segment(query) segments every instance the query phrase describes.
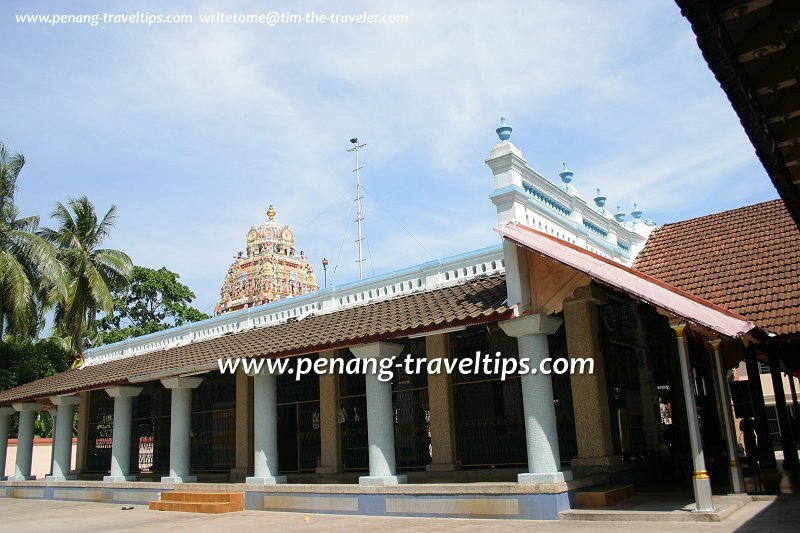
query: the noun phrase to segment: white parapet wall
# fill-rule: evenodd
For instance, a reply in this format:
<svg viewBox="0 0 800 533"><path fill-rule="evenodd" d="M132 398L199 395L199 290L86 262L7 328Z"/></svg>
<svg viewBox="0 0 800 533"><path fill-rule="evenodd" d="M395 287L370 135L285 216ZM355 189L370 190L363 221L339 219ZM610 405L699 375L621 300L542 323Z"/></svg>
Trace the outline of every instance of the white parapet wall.
<svg viewBox="0 0 800 533"><path fill-rule="evenodd" d="M585 201L571 182L573 173L565 168L561 175L568 179L559 187L530 166L517 147L506 139L493 147L486 162L494 175L494 191L490 197L497 209L499 224L517 223L542 232L626 265L630 266L638 253L642 248L654 226L653 222L641 219L642 210L634 209L631 220L624 222L626 215L621 213L613 214L604 208L606 198L598 196L593 204Z"/></svg>
<svg viewBox="0 0 800 533"><path fill-rule="evenodd" d="M502 245L498 245L443 259L432 261L390 273L339 286L333 286L311 293L226 314L191 324L87 350L84 354L84 366L90 365L184 345L256 327L264 327L284 322L291 319L300 319L310 315L328 313L351 307L462 283L480 277L505 273Z"/></svg>

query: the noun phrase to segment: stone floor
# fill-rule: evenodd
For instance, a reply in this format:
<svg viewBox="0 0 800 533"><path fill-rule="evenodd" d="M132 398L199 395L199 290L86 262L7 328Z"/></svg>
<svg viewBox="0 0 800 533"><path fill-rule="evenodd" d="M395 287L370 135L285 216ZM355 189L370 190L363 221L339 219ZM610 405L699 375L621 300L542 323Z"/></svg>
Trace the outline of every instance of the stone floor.
<svg viewBox="0 0 800 533"><path fill-rule="evenodd" d="M782 496L773 501L755 501L735 512L723 522L709 523L685 522L598 522L564 521L486 520L416 518L361 517L357 516L249 511L219 515L200 515L189 513L150 511L144 506L136 506L131 510L122 510L121 505L42 500L0 499L0 524L3 531L36 532L108 531L119 532L162 532L166 529L190 530L194 532L219 532L269 527L278 528L283 532L300 531L346 531L350 532L399 530L427 532L444 531L518 531L523 528L546 532L554 531L641 531L651 533L667 532L732 531L744 533L760 531L779 532L797 531L800 520L800 497Z"/></svg>
<svg viewBox="0 0 800 533"><path fill-rule="evenodd" d="M781 478L763 483L762 496L755 496L756 501L741 505L742 496L714 496L720 510L721 521L707 522L690 512L693 500L690 487L684 482L669 484L661 483L657 491L640 488L633 497L607 508L585 512L561 521L495 520L359 516L248 511L223 515L199 515L187 513L148 511L146 506L136 506L130 510L122 510L122 505L44 500L0 498L0 531L50 531L59 532L92 530L103 531L162 531L165 527L190 528L196 532L211 531L217 532L256 527L275 527L287 531L337 531L345 529L349 532L404 529L414 531L466 531L535 529L545 531L644 531L648 533L690 531L731 531L744 532L767 531L800 531L800 470L783 471ZM717 480L723 484L715 488L716 494L724 494L727 480ZM747 478L746 485L750 494L756 493L752 479Z"/></svg>
<svg viewBox="0 0 800 533"><path fill-rule="evenodd" d="M659 483L657 490L648 486L638 487L634 496L610 506L596 509L574 509L561 513L562 519L571 520L616 521L695 521L724 521L730 525L729 517L750 513L750 508L769 509L759 520L772 521L771 515L779 509L786 509L791 504L800 507L800 469L786 470L782 468L783 456L781 452L775 452L781 477L762 480L759 486L751 475L745 478L745 486L748 493L759 502L751 503L748 496L724 495L729 487L729 480L724 477L715 477L714 500L717 511L713 513L691 513L694 506L694 499L689 481L685 480ZM796 519L800 518L800 509L793 515ZM800 521L797 521L798 526L793 529L800 532Z"/></svg>
<svg viewBox="0 0 800 533"><path fill-rule="evenodd" d="M639 491L631 497L610 506L594 509L574 509L561 512L560 517L564 520L623 521L674 521L719 522L726 519L747 505L752 505L753 497L746 495L730 495L714 496L713 499L716 510L707 512L694 512L695 504L691 494ZM775 501L777 496L763 496L759 498L766 501Z"/></svg>

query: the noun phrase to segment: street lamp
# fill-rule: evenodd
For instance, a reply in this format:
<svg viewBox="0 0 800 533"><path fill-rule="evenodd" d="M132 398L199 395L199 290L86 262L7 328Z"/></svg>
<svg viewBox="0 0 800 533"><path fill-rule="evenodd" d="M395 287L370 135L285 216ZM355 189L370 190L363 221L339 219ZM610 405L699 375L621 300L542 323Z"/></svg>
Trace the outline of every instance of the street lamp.
<svg viewBox="0 0 800 533"><path fill-rule="evenodd" d="M325 258L323 258L322 262L324 273L324 287L327 288L327 267L329 263L329 261Z"/></svg>

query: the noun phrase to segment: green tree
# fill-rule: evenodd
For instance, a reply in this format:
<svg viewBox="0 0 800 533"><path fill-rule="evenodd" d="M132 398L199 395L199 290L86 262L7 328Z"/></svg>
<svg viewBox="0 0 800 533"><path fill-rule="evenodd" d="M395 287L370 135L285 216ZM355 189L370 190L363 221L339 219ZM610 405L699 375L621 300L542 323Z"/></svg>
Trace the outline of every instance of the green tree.
<svg viewBox="0 0 800 533"><path fill-rule="evenodd" d="M20 154L11 155L4 144L0 141L0 338L6 333L24 337L34 337L41 328L45 311L52 305L54 301L65 294L65 282L64 271L57 257L57 252L52 244L37 234L39 220L37 216L19 218L19 211L14 203L18 176L25 163L24 157Z"/></svg>
<svg viewBox="0 0 800 533"><path fill-rule="evenodd" d="M66 269L68 278L65 295L55 305L55 321L57 326L72 342L72 347L80 361L85 347L85 331L94 329L97 314L100 310L109 316L114 314L113 290L125 288L132 270L131 259L124 253L117 250L99 248L108 236L116 218L116 207L112 206L99 222L94 206L87 197L68 200L68 207L58 203L51 217L58 222L58 229L42 228L41 235L56 246L59 258Z"/></svg>
<svg viewBox="0 0 800 533"><path fill-rule="evenodd" d="M56 342L49 339L39 341L10 337L0 341L0 390L5 390L49 376L68 369L71 354L65 350ZM47 413L39 413L36 420L34 433L36 437L52 437L52 416ZM17 436L18 419L15 415L12 419L9 429L9 434L12 438Z"/></svg>
<svg viewBox="0 0 800 533"><path fill-rule="evenodd" d="M180 276L164 267L157 270L134 265L130 279L130 286L114 292L115 312L101 319L98 323L98 344L103 344L120 341L130 337L136 337L211 317L190 306L196 295L186 286L178 281Z"/></svg>
<svg viewBox="0 0 800 533"><path fill-rule="evenodd" d="M8 338L0 342L0 390L4 390L40 379L68 369L70 354L56 343L50 340L34 341L27 339Z"/></svg>

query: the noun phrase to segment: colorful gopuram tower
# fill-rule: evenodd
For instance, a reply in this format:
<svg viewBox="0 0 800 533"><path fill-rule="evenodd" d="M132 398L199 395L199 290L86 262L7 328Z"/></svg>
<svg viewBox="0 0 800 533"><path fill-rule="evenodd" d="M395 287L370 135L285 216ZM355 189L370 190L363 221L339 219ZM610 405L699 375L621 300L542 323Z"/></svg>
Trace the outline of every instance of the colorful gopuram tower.
<svg viewBox="0 0 800 533"><path fill-rule="evenodd" d="M247 234L246 255L240 252L225 277L220 294L220 300L215 309L215 315L218 315L312 292L319 289L313 269L303 252L296 253L295 237L288 225L283 225L275 220L276 212L271 204L267 213L268 219L265 223L252 227Z"/></svg>

